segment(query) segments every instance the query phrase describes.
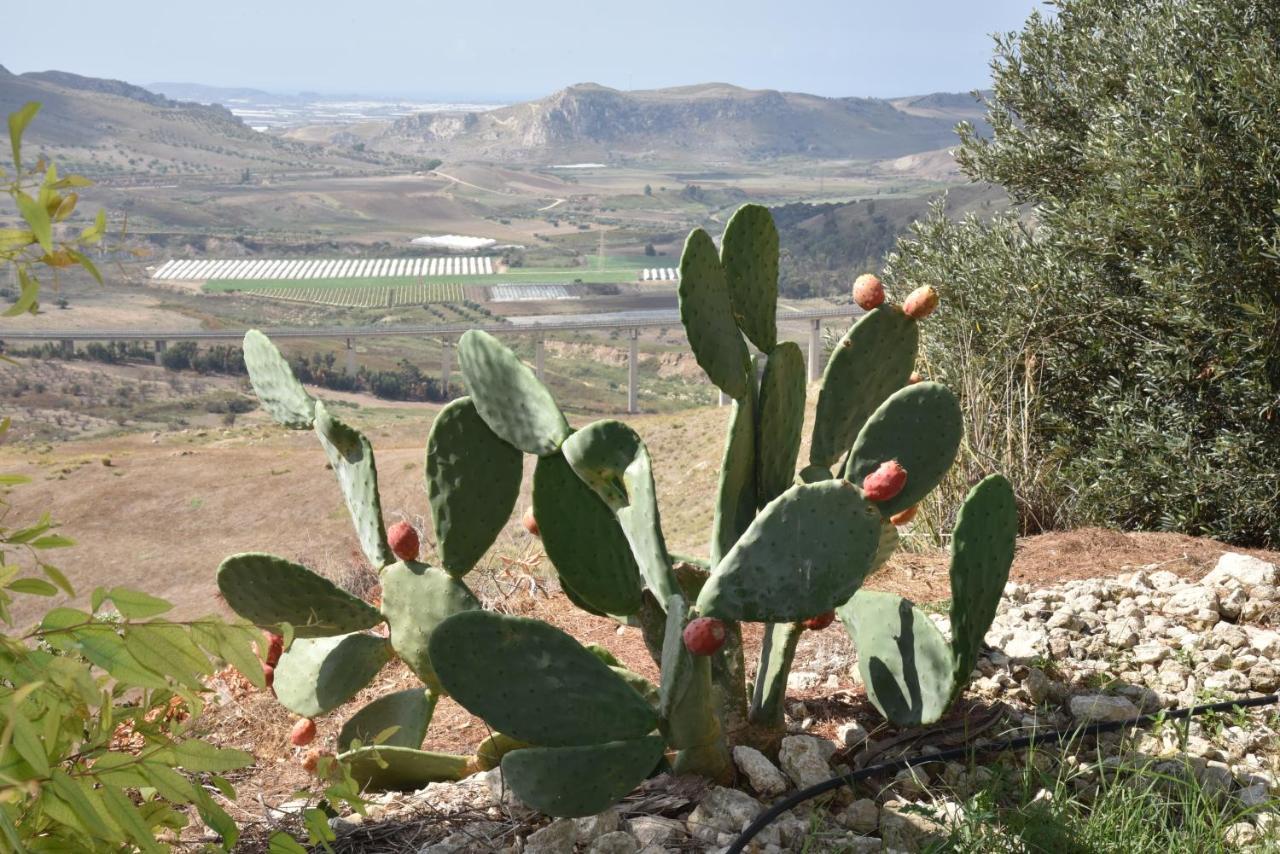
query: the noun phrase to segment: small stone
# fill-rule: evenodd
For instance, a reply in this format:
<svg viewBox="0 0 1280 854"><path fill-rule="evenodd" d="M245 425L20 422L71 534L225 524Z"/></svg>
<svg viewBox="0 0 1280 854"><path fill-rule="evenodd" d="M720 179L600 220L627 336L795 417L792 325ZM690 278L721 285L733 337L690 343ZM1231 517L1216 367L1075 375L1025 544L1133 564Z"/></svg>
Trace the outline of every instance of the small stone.
<svg viewBox="0 0 1280 854"><path fill-rule="evenodd" d="M577 829L572 819L558 819L529 835L525 841L524 854L572 854L577 836Z"/></svg>
<svg viewBox="0 0 1280 854"><path fill-rule="evenodd" d="M1219 609L1224 618L1232 620L1239 619L1244 612L1249 603L1249 594L1241 587L1232 588L1226 595L1221 595L1219 601Z"/></svg>
<svg viewBox="0 0 1280 854"><path fill-rule="evenodd" d="M1150 642L1137 645L1132 650L1133 661L1142 664L1157 664L1169 655L1169 648L1157 642Z"/></svg>
<svg viewBox="0 0 1280 854"><path fill-rule="evenodd" d="M1248 638L1249 646L1259 654L1270 659L1280 658L1280 633L1273 630L1256 628L1246 626L1245 631Z"/></svg>
<svg viewBox="0 0 1280 854"><path fill-rule="evenodd" d="M861 744L867 740L869 736L868 731L859 723L855 721L851 721L840 725L837 729L837 741L846 747L855 747Z"/></svg>
<svg viewBox="0 0 1280 854"><path fill-rule="evenodd" d="M1275 565L1247 555L1229 552L1221 555L1214 569L1205 576L1201 583L1206 586L1226 587L1232 582L1247 587L1254 587L1260 585L1276 585L1280 577L1280 573Z"/></svg>
<svg viewBox="0 0 1280 854"><path fill-rule="evenodd" d="M1246 692L1250 689L1251 684L1248 676L1238 670L1228 669L1208 676L1204 680L1204 688L1211 691Z"/></svg>
<svg viewBox="0 0 1280 854"><path fill-rule="evenodd" d="M1014 630L1009 638L1005 640L1001 646L1003 653L1013 661L1033 659L1044 654L1047 642L1047 638L1043 630L1036 630L1021 628Z"/></svg>
<svg viewBox="0 0 1280 854"><path fill-rule="evenodd" d="M619 830L621 826L621 820L618 812L611 807L598 815L574 819L577 842L582 843L587 843L599 837Z"/></svg>
<svg viewBox="0 0 1280 854"><path fill-rule="evenodd" d="M797 787L802 789L822 783L831 778L832 774L829 761L835 750L835 746L829 741L811 736L798 735L784 737L779 751L779 763Z"/></svg>
<svg viewBox="0 0 1280 854"><path fill-rule="evenodd" d="M910 798L918 798L925 795L930 778L929 772L922 767L904 768L895 775L893 781L894 788L900 795Z"/></svg>
<svg viewBox="0 0 1280 854"><path fill-rule="evenodd" d="M1269 803L1271 800L1267 785L1263 783L1259 783L1242 788L1237 794L1237 797L1243 806L1254 809L1262 807Z"/></svg>
<svg viewBox="0 0 1280 854"><path fill-rule="evenodd" d="M821 681L821 677L818 673L806 671L796 671L789 674L787 680L787 688L791 691L804 691L817 687Z"/></svg>
<svg viewBox="0 0 1280 854"><path fill-rule="evenodd" d="M1248 670L1249 685L1252 690L1261 693L1271 693L1280 688L1280 673L1272 664L1265 662L1260 662Z"/></svg>
<svg viewBox="0 0 1280 854"><path fill-rule="evenodd" d="M601 835L592 842L587 850L588 854L637 854L639 847L635 838L631 834L624 831L615 831Z"/></svg>
<svg viewBox="0 0 1280 854"><path fill-rule="evenodd" d="M1127 698L1099 694L1074 696L1070 702L1070 712L1076 719L1084 721L1119 721L1128 720L1139 716L1139 709Z"/></svg>
<svg viewBox="0 0 1280 854"><path fill-rule="evenodd" d="M1256 828L1250 823L1245 820L1234 824L1227 828L1223 835L1223 840L1232 850L1241 850L1252 845L1257 842L1258 836Z"/></svg>
<svg viewBox="0 0 1280 854"><path fill-rule="evenodd" d="M654 847L663 848L670 846L679 846L686 837L685 826L683 822L658 816L638 816L628 820L629 829L642 849Z"/></svg>
<svg viewBox="0 0 1280 854"><path fill-rule="evenodd" d="M738 745L733 748L733 759L739 770L746 776L754 790L762 796L776 796L786 791L789 785L786 776L762 753L754 748L744 745Z"/></svg>
<svg viewBox="0 0 1280 854"><path fill-rule="evenodd" d="M842 826L861 834L868 834L876 830L879 825L880 811L874 800L865 798L854 801L834 816L835 821Z"/></svg>
<svg viewBox="0 0 1280 854"><path fill-rule="evenodd" d="M718 844L719 834L739 834L762 810L764 805L745 793L733 789L717 786L710 789L688 818L687 825L692 835L702 843ZM637 832L637 839L642 839ZM632 828L635 833L634 822Z"/></svg>
<svg viewBox="0 0 1280 854"><path fill-rule="evenodd" d="M1191 586L1174 593L1165 603L1161 611L1167 615L1184 618L1182 620L1194 629L1207 629L1219 621L1219 603L1217 594L1213 589L1201 586Z"/></svg>
<svg viewBox="0 0 1280 854"><path fill-rule="evenodd" d="M880 818L880 830L882 842L885 848L905 852L917 852L938 847L948 842L949 834L944 826L919 812L913 806L898 800L892 800L883 805Z"/></svg>
<svg viewBox="0 0 1280 854"><path fill-rule="evenodd" d="M1029 697L1034 704L1039 705L1047 701L1051 695L1052 683L1040 668L1030 668L1023 684Z"/></svg>
<svg viewBox="0 0 1280 854"><path fill-rule="evenodd" d="M1210 637L1214 642L1225 645L1233 650L1240 649L1248 644L1248 634L1238 626L1224 622L1218 622L1210 631Z"/></svg>
<svg viewBox="0 0 1280 854"><path fill-rule="evenodd" d="M1210 796L1229 792L1234 783L1234 776L1229 767L1223 761L1209 760L1204 767L1197 770L1196 776L1204 793Z"/></svg>

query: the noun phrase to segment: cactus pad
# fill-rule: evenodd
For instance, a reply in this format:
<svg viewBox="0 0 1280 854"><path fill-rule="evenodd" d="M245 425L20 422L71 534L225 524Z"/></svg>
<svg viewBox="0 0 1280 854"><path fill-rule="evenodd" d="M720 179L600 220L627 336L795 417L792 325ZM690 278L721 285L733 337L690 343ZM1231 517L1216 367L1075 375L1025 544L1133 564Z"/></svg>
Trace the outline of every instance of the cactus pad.
<svg viewBox="0 0 1280 854"><path fill-rule="evenodd" d="M907 383L916 357L918 345L918 324L893 305L882 305L863 316L837 344L825 370L815 416L810 453L810 464L830 467L852 446L867 419L894 392Z"/></svg>
<svg viewBox="0 0 1280 854"><path fill-rule="evenodd" d="M542 455L554 452L569 433L569 426L549 391L529 368L510 350L489 334L478 330L470 330L461 337L458 347L459 364L465 376L468 390L481 417L500 438L526 453Z"/></svg>
<svg viewBox="0 0 1280 854"><path fill-rule="evenodd" d="M601 661L569 635L540 621L470 610L451 617L438 626L430 641L431 660L442 683L457 702L498 730L518 740L540 745L563 746L636 738L651 732L657 725L656 714L640 696Z"/></svg>
<svg viewBox="0 0 1280 854"><path fill-rule="evenodd" d="M329 414L323 403L316 402L314 428L338 481L364 554L375 568L380 568L395 560L387 542L383 526L376 467L372 448L367 438L359 431L346 425Z"/></svg>
<svg viewBox="0 0 1280 854"><path fill-rule="evenodd" d="M954 462L963 433L962 413L955 395L946 387L934 382L920 382L901 389L889 397L866 422L853 447L846 466L845 478L859 485L867 475L887 460L896 460L907 470L906 486L891 499L876 504L880 512L889 517L918 503L939 483Z"/></svg>
<svg viewBox="0 0 1280 854"><path fill-rule="evenodd" d="M345 634L371 628L383 620L377 609L302 566L272 555L260 553L245 553L227 557L217 569L217 582L220 592L227 603L239 616L263 628L274 628L285 622L292 626L295 637L308 638Z"/></svg>
<svg viewBox="0 0 1280 854"><path fill-rule="evenodd" d="M499 766L504 755L514 750L531 746L500 733L496 732L483 739L476 747L476 762L481 770L490 770Z"/></svg>
<svg viewBox="0 0 1280 854"><path fill-rule="evenodd" d="M497 436L479 415L471 398L463 397L444 407L435 418L428 438L425 467L426 486L441 565L452 574L460 577L470 570L489 548L510 517L519 493L523 470L523 461L520 451Z"/></svg>
<svg viewBox="0 0 1280 854"><path fill-rule="evenodd" d="M710 557L713 565L719 562L732 547L754 519L757 507L757 472L756 468L757 436L755 394L750 388L747 396L733 403L728 433L722 459L714 513Z"/></svg>
<svg viewBox="0 0 1280 854"><path fill-rule="evenodd" d="M368 703L344 724L338 735L338 752L347 752L355 740L363 746L372 746L379 735L394 727L398 728L381 742L379 746L421 748L437 702L437 695L420 687L384 695Z"/></svg>
<svg viewBox="0 0 1280 854"><path fill-rule="evenodd" d="M629 615L639 610L641 593L640 572L625 535L614 513L593 490L576 475L561 452L539 458L533 477L533 509L546 553L561 578L563 586L595 610L603 613Z"/></svg>
<svg viewBox="0 0 1280 854"><path fill-rule="evenodd" d="M370 746L340 754L337 758L348 767L355 782L363 789L375 791L411 791L421 789L431 782L450 782L464 779L471 770L469 757L425 751L413 748L392 746Z"/></svg>
<svg viewBox="0 0 1280 854"><path fill-rule="evenodd" d="M343 704L369 683L393 655L391 646L385 639L363 632L337 636L312 639L296 638L276 665L273 687L280 702L293 712L304 717L318 717Z"/></svg>
<svg viewBox="0 0 1280 854"><path fill-rule="evenodd" d="M856 648L859 670L870 700L884 716L899 726L917 726L931 724L943 715L952 697L953 663L950 646L928 616L901 597L887 592L860 590L837 611Z"/></svg>
<svg viewBox="0 0 1280 854"><path fill-rule="evenodd" d="M678 292L681 319L696 360L713 383L735 400L744 399L748 390L749 361L747 348L734 317L726 276L712 238L703 229L695 229L688 235L681 258Z"/></svg>
<svg viewBox="0 0 1280 854"><path fill-rule="evenodd" d="M771 214L766 207L756 204L747 204L740 207L729 220L723 236L720 260L726 277L733 313L738 326L751 342L764 353L772 353L776 345L776 321L779 263L779 236Z"/></svg>
<svg viewBox="0 0 1280 854"><path fill-rule="evenodd" d="M261 403L274 420L286 427L294 429L308 429L314 424L315 402L296 379L289 365L272 342L258 330L250 330L245 335L243 342L243 356L252 386Z"/></svg>
<svg viewBox="0 0 1280 854"><path fill-rule="evenodd" d="M559 817L584 817L598 814L630 792L650 774L663 757L663 740L656 735L632 739L570 747L541 747L516 750L505 754L501 763L504 780L523 803L548 815Z"/></svg>
<svg viewBox="0 0 1280 854"><path fill-rule="evenodd" d="M441 622L456 613L482 608L481 604L463 582L440 569L416 562L397 562L384 569L381 577L383 602L382 609L390 629L390 642L395 651L432 691L439 692L443 690L437 677L428 650L431 635Z"/></svg>
<svg viewBox="0 0 1280 854"><path fill-rule="evenodd" d="M955 662L955 688L957 692L967 683L975 665L984 637L994 618L1013 559L1018 529L1018 512L1012 486L1002 475L991 475L980 482L969 492L959 512L953 532L950 574L952 598L951 609L952 646Z"/></svg>
<svg viewBox="0 0 1280 854"><path fill-rule="evenodd" d="M805 408L806 386L804 357L798 345L788 341L780 343L767 359L759 393L759 423L756 448L758 505L763 506L793 485L801 440Z"/></svg>
<svg viewBox="0 0 1280 854"><path fill-rule="evenodd" d="M792 622L828 611L849 599L871 568L880 537L880 515L849 482L837 479L791 487L766 507L712 573L697 599L698 609L703 615L735 620L767 622Z"/></svg>
<svg viewBox="0 0 1280 854"><path fill-rule="evenodd" d="M613 511L627 539L645 582L661 603L679 591L661 529L650 457L644 443L632 428L618 421L597 421L572 434L563 444L563 453L576 475L594 491Z"/></svg>

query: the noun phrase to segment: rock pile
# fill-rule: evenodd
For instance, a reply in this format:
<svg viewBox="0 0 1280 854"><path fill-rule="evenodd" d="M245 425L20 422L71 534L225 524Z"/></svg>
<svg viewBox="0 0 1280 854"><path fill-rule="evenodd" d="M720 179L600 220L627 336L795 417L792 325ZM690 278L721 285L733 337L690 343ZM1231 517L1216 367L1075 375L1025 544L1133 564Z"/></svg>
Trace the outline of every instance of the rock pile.
<svg viewBox="0 0 1280 854"><path fill-rule="evenodd" d="M1226 554L1203 580L1194 583L1153 565L1114 578L1073 581L1035 591L1009 583L966 698L976 703L1006 708L999 733L1012 736L1027 728L1060 728L1083 722L1122 720L1167 708L1275 692L1280 685L1280 623L1280 573L1274 565L1244 555ZM990 765L1032 763L1050 779L1066 777L1084 802L1098 789L1100 771L1146 767L1172 778L1193 779L1222 805L1224 816L1246 816L1232 825L1224 842L1237 849L1280 840L1280 744L1272 713L1261 711L1161 725L1132 735L1107 734L1055 754L1007 754L978 765L951 763L925 766L805 804L770 825L755 841L753 851L915 852L943 841L965 820L963 800L992 780ZM596 817L548 822L525 809L504 789L498 769L457 784L434 784L419 792L393 796L374 806L369 816L333 820L339 837L357 835L373 821L411 819L440 827L419 854L494 851L534 854L664 854L671 851L722 850L774 800L845 771L861 750L878 750L873 734L852 720L839 728L837 743L805 733L784 738L776 763L752 747L734 748L741 789L710 786L682 805L680 797L628 801ZM645 814L645 803L662 807ZM946 618L934 617L946 632Z"/></svg>

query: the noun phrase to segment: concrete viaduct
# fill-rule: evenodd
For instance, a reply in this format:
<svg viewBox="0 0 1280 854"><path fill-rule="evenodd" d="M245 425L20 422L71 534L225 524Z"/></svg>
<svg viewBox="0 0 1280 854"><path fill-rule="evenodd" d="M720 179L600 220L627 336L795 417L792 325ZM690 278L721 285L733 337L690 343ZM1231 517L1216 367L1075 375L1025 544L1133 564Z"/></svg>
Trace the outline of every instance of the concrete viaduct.
<svg viewBox="0 0 1280 854"><path fill-rule="evenodd" d="M533 336L535 341L534 370L541 379L544 373L544 342L548 334L573 331L624 331L629 341L628 376L628 413L638 412L638 339L640 329L680 325L679 311L649 312L642 317L608 316L604 319L587 317L582 320L565 319L552 322L521 322L466 324L420 325L389 327L279 327L263 329L272 339L330 339L344 341L347 355L346 369L353 374L356 369L353 340L359 338L394 337L428 337L440 339L443 346L440 377L446 388L451 378L454 346L458 337L472 329L479 329L498 336L520 335ZM73 352L77 342L102 341L154 341L156 364L170 341L239 342L245 330L100 330L44 331L0 329L0 341L59 341L68 354ZM834 306L828 309L801 311L778 311L778 324L807 323L809 332L807 354L808 377L811 382L820 377L822 369L821 325L823 320L855 317L862 312L855 306ZM722 392L721 403L726 403Z"/></svg>

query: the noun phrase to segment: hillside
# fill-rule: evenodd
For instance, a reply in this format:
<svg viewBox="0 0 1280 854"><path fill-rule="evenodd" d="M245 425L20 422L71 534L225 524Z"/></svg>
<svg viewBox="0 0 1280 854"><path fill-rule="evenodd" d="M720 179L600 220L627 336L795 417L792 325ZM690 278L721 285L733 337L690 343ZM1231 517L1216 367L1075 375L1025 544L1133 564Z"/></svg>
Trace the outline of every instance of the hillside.
<svg viewBox="0 0 1280 854"><path fill-rule="evenodd" d="M156 182L180 176L216 176L236 180L245 168L254 173L296 173L319 169L371 167L371 158L257 134L224 107L176 101L123 81L98 79L59 71L33 72L16 75L0 66L0 112L11 113L30 101L42 102L42 110L24 138L30 151L50 154L64 171L76 171L98 179L111 178Z"/></svg>
<svg viewBox="0 0 1280 854"><path fill-rule="evenodd" d="M750 90L719 83L665 89L625 92L589 83L572 86L542 99L479 113L452 112L420 114L397 121L384 130L366 129L368 145L383 150L446 158L465 153L468 157L546 163L651 161L747 161L786 157L875 160L938 149L954 142L954 119L944 110L926 116L917 105L901 109L890 101L868 98L830 98L769 90Z"/></svg>

